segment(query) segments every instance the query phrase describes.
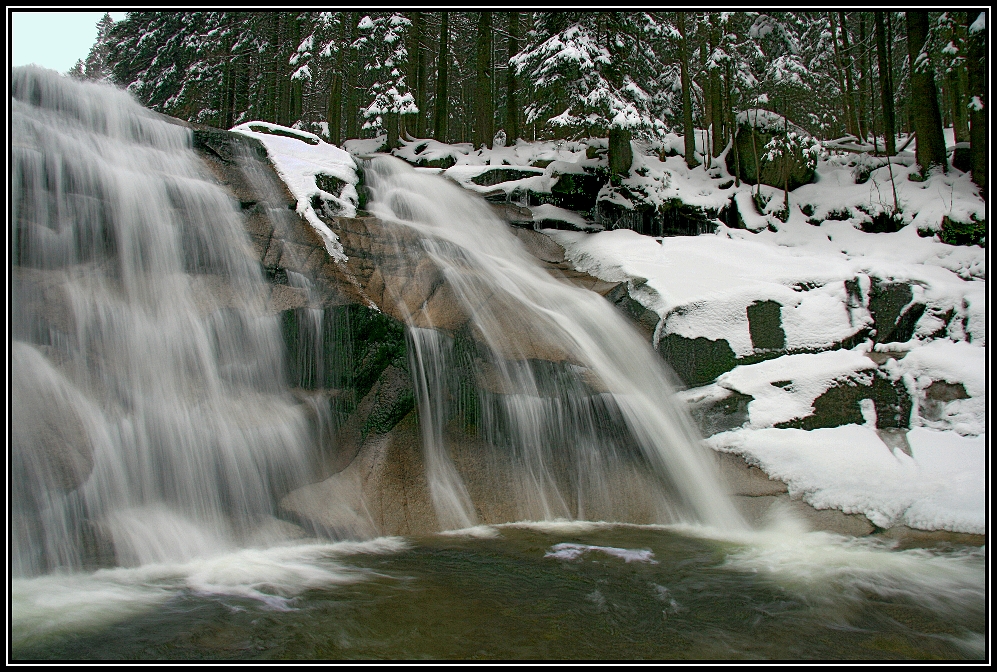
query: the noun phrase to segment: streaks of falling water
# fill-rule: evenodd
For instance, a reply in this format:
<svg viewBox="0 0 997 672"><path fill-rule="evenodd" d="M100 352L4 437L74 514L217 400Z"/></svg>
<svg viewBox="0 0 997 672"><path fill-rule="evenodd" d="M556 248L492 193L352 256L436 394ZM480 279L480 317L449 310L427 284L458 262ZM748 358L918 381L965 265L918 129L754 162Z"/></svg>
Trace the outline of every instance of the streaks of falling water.
<svg viewBox="0 0 997 672"><path fill-rule="evenodd" d="M465 328L452 334L427 327L425 316L408 319L410 351L430 490L442 526L457 527L473 524L481 502L473 503L466 480L442 439L451 404L462 396L451 370L460 365L454 344L471 341L471 365L477 369L478 432L490 445L501 447L506 481L494 480L491 490L515 498L518 517L529 519L580 518L645 522L698 522L732 530L744 525L720 485L714 466L700 445L697 433L673 395L669 374L653 351L601 296L557 281L544 271L484 203L438 177L418 172L391 157L374 157L365 171L374 216L416 230L426 254L434 262L469 320ZM402 315L411 309L397 296ZM481 385L482 370L490 381Z"/></svg>
<svg viewBox="0 0 997 672"><path fill-rule="evenodd" d="M305 477L310 433L301 407L293 403L284 384L284 352L276 319L264 312L263 278L249 250L236 203L203 175L188 129L167 123L113 87L79 83L38 67L16 68L11 76L12 141L12 395L13 569L17 576L84 566L111 547L118 565L182 559L230 547L273 510L275 499Z"/></svg>

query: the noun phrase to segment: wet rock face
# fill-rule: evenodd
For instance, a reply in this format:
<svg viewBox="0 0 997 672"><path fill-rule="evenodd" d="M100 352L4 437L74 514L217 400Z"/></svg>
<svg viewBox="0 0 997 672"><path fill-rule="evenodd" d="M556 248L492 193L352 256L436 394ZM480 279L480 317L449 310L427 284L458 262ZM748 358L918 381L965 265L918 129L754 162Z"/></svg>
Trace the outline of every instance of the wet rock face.
<svg viewBox="0 0 997 672"><path fill-rule="evenodd" d="M11 459L15 463L13 473L27 474L32 483L12 483L14 490L31 490L34 485L40 486L38 494L44 491L71 492L87 480L94 466L94 448L82 416L77 406L83 395L32 346L15 341L12 347L10 412L11 428ZM31 492L26 492L26 498L15 498L21 501L33 499Z"/></svg>
<svg viewBox="0 0 997 672"><path fill-rule="evenodd" d="M737 358L725 339L712 340L702 337L691 339L675 334L667 334L658 343L658 352L670 365L682 382L691 387L702 385L711 382L737 365Z"/></svg>
<svg viewBox="0 0 997 672"><path fill-rule="evenodd" d="M607 199L599 199L593 214L596 223L608 229L621 228L631 229L643 235L660 236L676 236L699 235L716 232L717 223L709 212L698 206L686 204L677 199L673 199L663 204L657 209L646 203L640 203L642 197L630 193L626 187L617 187L614 189L629 199L639 204L634 207L628 208Z"/></svg>
<svg viewBox="0 0 997 672"><path fill-rule="evenodd" d="M924 313L926 306L921 303L912 303L913 292L909 283L884 281L877 278L873 283L869 303L869 309L874 319L875 339L876 343L905 342L911 339L917 322Z"/></svg>
<svg viewBox="0 0 997 672"><path fill-rule="evenodd" d="M718 399L710 399L690 405L688 410L705 438L718 433L741 427L749 420L748 405L752 400L752 396L733 391Z"/></svg>
<svg viewBox="0 0 997 672"><path fill-rule="evenodd" d="M749 331L752 344L756 351L761 350L781 350L785 348L786 338L781 322L781 305L774 301L757 301L746 308L749 325Z"/></svg>

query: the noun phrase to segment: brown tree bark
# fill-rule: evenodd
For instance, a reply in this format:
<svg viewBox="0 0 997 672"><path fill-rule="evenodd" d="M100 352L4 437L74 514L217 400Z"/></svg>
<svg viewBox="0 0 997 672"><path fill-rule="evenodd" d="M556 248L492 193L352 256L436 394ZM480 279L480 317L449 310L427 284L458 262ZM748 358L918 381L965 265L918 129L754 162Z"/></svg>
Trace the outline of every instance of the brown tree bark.
<svg viewBox="0 0 997 672"><path fill-rule="evenodd" d="M437 63L437 75L435 91L435 104L434 137L441 142L447 142L449 107L448 72L449 56L448 39L449 35L448 20L448 12L442 12L439 43L439 49Z"/></svg>
<svg viewBox="0 0 997 672"><path fill-rule="evenodd" d="M677 12L678 29L680 34L679 49L682 95L685 153L685 162L690 169L701 164L695 157L695 129L693 123L693 114L691 98L691 85L689 73L689 60L685 21L685 12Z"/></svg>
<svg viewBox="0 0 997 672"><path fill-rule="evenodd" d="M348 58L348 65L345 84L346 100L345 110L346 126L346 134L348 138L359 138L359 109L357 79L357 58L351 47L347 47L350 51ZM350 46L356 41L360 17L359 12L350 12Z"/></svg>
<svg viewBox="0 0 997 672"><path fill-rule="evenodd" d="M345 54L349 48L346 42L347 33L346 17L343 15L340 27L339 40L339 50L337 54L336 63L330 82L329 95L327 111L327 120L329 131L329 142L338 145L342 143L343 68L345 64Z"/></svg>
<svg viewBox="0 0 997 672"><path fill-rule="evenodd" d="M927 11L907 11L906 16L911 88L911 96L910 101L914 125L914 130L917 135L916 158L924 176L931 167L939 167L943 170L947 169L946 152L937 92L932 71L925 59L919 59L928 36L929 19Z"/></svg>
<svg viewBox="0 0 997 672"><path fill-rule="evenodd" d="M520 136L519 118L520 113L517 92L517 81L515 70L510 64L507 68L506 77L506 125L508 129L508 137L511 144ZM520 33L519 22L519 12L509 12L508 56L510 59L519 52L519 37Z"/></svg>
<svg viewBox="0 0 997 672"><path fill-rule="evenodd" d="M884 131L887 155L892 156L896 154L895 132L894 92L892 78L892 66L887 54L887 39L886 28L883 11L877 11L875 15L878 59L882 105L883 109Z"/></svg>
<svg viewBox="0 0 997 672"><path fill-rule="evenodd" d="M490 146L494 136L494 110L492 88L492 20L491 12L479 12L476 42L475 95L475 118L473 132L473 141L476 149L482 144Z"/></svg>

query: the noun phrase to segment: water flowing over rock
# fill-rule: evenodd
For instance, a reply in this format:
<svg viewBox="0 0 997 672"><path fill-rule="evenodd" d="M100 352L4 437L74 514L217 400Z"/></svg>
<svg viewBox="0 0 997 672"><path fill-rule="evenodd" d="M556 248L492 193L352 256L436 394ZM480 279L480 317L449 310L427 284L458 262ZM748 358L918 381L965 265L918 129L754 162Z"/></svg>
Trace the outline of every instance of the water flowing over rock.
<svg viewBox="0 0 997 672"><path fill-rule="evenodd" d="M331 260L321 239L294 211L294 200L273 172L263 145L253 138L184 125L147 111L112 87L78 83L35 68L18 68L12 76L12 504L14 573L21 575L87 567L185 561L268 538L272 544L300 535L276 515L332 538L427 532L488 522L564 518L658 522L688 521L735 527L740 523L689 420L672 397L669 375L649 346L603 296L612 286L566 272L560 247L530 230L514 235L486 203L435 176L417 173L394 158L376 158L365 167L371 217L321 216L343 245L347 261Z"/></svg>
<svg viewBox="0 0 997 672"><path fill-rule="evenodd" d="M166 122L112 87L85 85L34 67L12 72L12 215L13 435L13 567L16 574L31 574L55 568L78 568L96 561L91 547L111 544L118 564L176 560L238 543L260 519L275 512L276 498L304 481L308 471L309 430L305 414L284 385L284 359L278 321L266 312L264 280L248 245L238 204L212 181L191 150L191 131Z"/></svg>
<svg viewBox="0 0 997 672"><path fill-rule="evenodd" d="M727 526L739 519L720 489L711 460L697 447L695 430L673 400L667 372L640 336L601 296L557 280L544 270L487 205L437 177L419 174L396 159L376 157L364 170L372 196L368 206L380 223L377 256L389 255L362 285L383 311L400 316L408 326L409 367L413 376L422 447L421 461L438 525L449 528L514 519L587 518L641 522L689 520ZM446 318L437 323L430 307L443 292ZM384 482L368 474L362 485Z"/></svg>

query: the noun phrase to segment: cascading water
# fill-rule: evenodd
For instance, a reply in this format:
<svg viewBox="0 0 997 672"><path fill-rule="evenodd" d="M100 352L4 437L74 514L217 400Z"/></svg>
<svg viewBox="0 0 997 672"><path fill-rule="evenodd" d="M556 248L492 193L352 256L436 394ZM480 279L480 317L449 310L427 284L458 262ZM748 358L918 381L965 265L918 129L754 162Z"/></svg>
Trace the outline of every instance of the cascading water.
<svg viewBox="0 0 997 672"><path fill-rule="evenodd" d="M431 316L406 303L405 288L394 293L401 313L408 316L410 350L429 487L439 521L443 527L464 527L477 522L480 506L444 440L447 420L461 413L468 397L458 373L462 368L474 370L470 405L475 405L478 435L498 451L487 467L490 494L515 499L517 517L528 519L568 518L644 522L700 522L727 529L743 524L719 484L714 467L698 444L696 431L674 399L668 373L651 349L602 296L562 283L548 274L484 203L438 177L418 172L394 158L376 157L365 168L371 210L379 219L415 229L426 255L438 268L458 307L470 320L454 334L434 329ZM406 275L414 278L420 271L413 268Z"/></svg>
<svg viewBox="0 0 997 672"><path fill-rule="evenodd" d="M12 70L10 380L11 656L15 658L506 658L985 657L985 549L887 551L882 541L807 532L797 526L745 531L670 391L668 374L647 346L600 296L557 282L538 267L484 204L454 186L389 159L374 159L367 171L374 212L407 231L395 257L412 285L440 270L433 306L412 304L405 287L391 290L408 321L407 346L430 496L441 529L508 520L564 518L707 523L669 527L557 521L470 528L454 534L348 542L308 540L273 515L283 494L320 478L311 462L338 428L317 394L295 403L287 379L308 390L350 368L351 354L322 350L329 329L350 331L310 303L297 314L299 354L288 359L277 321L264 304L268 289L248 245L238 204L202 174L187 128L167 123L112 87L80 83L34 67ZM247 175L264 202L274 177ZM272 218L300 226L286 205L272 205ZM310 293L313 279L286 273L291 287ZM489 508L489 500L512 502L506 509Z"/></svg>
<svg viewBox="0 0 997 672"><path fill-rule="evenodd" d="M15 576L55 569L77 569L109 558L123 565L184 560L236 545L275 512L276 498L307 477L311 435L303 410L290 399L284 381L284 351L276 319L264 312L262 272L250 254L237 204L219 187L209 182L191 147L191 131L164 121L112 87L80 84L49 71L28 67L12 71L12 317L11 382L13 565Z"/></svg>

